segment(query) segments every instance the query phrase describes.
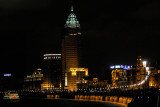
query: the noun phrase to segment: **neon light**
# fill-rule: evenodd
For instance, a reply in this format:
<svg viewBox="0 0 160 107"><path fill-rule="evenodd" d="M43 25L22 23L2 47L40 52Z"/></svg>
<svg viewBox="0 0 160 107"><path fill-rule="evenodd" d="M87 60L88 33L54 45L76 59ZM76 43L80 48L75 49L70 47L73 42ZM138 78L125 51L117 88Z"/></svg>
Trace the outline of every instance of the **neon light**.
<svg viewBox="0 0 160 107"><path fill-rule="evenodd" d="M124 65L121 65L121 68L124 68Z"/></svg>
<svg viewBox="0 0 160 107"><path fill-rule="evenodd" d="M16 98L16 95L13 95L13 98Z"/></svg>
<svg viewBox="0 0 160 107"><path fill-rule="evenodd" d="M114 66L110 66L111 69L114 69L116 67Z"/></svg>
<svg viewBox="0 0 160 107"><path fill-rule="evenodd" d="M121 68L121 66L119 65L115 65L115 68Z"/></svg>
<svg viewBox="0 0 160 107"><path fill-rule="evenodd" d="M115 69L114 68L118 69L122 68L121 69L127 70L131 68L131 66L123 65L117 65L113 66L110 66L111 69Z"/></svg>
<svg viewBox="0 0 160 107"><path fill-rule="evenodd" d="M12 75L10 74L4 74L4 77L10 77Z"/></svg>

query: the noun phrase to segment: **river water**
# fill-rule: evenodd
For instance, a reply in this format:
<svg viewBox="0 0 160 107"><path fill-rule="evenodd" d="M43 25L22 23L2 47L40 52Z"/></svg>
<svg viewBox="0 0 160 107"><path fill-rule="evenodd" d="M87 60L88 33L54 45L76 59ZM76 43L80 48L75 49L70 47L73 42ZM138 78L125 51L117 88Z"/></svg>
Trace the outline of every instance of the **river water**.
<svg viewBox="0 0 160 107"><path fill-rule="evenodd" d="M28 98L26 99L21 99L18 101L10 100L12 101L8 100L7 101L5 100L1 100L0 102L0 106L3 107L25 107L23 106L28 107L124 107L116 104L111 104L103 102L89 101L80 101L76 100L60 99L53 99L37 98Z"/></svg>

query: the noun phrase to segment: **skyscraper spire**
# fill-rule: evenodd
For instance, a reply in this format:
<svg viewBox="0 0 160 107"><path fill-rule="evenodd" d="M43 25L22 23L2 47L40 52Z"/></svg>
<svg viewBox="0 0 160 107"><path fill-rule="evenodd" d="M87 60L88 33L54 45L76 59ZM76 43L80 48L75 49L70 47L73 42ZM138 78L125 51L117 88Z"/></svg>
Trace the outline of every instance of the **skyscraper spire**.
<svg viewBox="0 0 160 107"><path fill-rule="evenodd" d="M73 12L73 5L71 5L71 12Z"/></svg>

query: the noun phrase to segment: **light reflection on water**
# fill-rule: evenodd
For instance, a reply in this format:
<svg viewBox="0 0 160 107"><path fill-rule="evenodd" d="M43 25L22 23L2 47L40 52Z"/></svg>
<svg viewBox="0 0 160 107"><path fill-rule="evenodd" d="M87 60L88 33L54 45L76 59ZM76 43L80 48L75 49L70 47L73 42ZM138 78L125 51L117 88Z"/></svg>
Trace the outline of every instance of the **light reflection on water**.
<svg viewBox="0 0 160 107"><path fill-rule="evenodd" d="M79 107L90 107L88 106L95 107L123 107L118 105L113 104L109 104L101 102L90 101L86 101L85 99L85 101L81 100L82 101L72 99L68 99L50 98L46 99L48 98L29 98L27 99L20 99L19 102L15 102L3 101L5 100L0 101L0 104L2 107L7 106L13 106L18 107L16 106L20 107L25 106L31 107L36 106L36 107L40 106L49 107L61 107L59 106L66 107L72 107L70 106Z"/></svg>
<svg viewBox="0 0 160 107"><path fill-rule="evenodd" d="M27 99L20 99L19 102L7 101L2 100L0 101L0 105L1 107L10 106L20 107L25 106L31 107L36 106L36 107L40 106L49 107L74 107L72 106L77 107L90 107L88 106L95 107L108 107L112 106L113 107L113 104L109 104L97 102L91 101L82 101L81 99L81 101L69 99L60 99L56 98L58 99L50 98L51 99L43 98L29 98ZM119 107L121 106L114 105L114 107Z"/></svg>

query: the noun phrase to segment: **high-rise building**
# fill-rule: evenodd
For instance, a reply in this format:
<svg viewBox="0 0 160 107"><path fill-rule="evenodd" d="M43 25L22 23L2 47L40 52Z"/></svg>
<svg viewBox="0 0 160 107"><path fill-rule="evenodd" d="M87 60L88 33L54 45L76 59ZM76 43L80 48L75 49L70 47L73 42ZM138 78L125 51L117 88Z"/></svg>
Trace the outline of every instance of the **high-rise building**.
<svg viewBox="0 0 160 107"><path fill-rule="evenodd" d="M71 15L69 15L65 25L65 28L63 33L62 46L62 57L63 71L65 70L69 71L70 68L77 68L81 65L80 62L80 47L82 36L80 30L80 25L78 19L77 21L77 17L73 12L73 11L72 9L70 14Z"/></svg>
<svg viewBox="0 0 160 107"><path fill-rule="evenodd" d="M43 77L43 83L41 85L41 90L50 90L61 89L61 83L62 79L61 81L62 75L62 69L61 71L62 66L61 61L62 63L61 58L61 54L44 54L43 57L44 55L42 67L44 76Z"/></svg>
<svg viewBox="0 0 160 107"><path fill-rule="evenodd" d="M67 88L69 90L74 91L72 90L77 90L77 83L82 80L87 76L88 76L88 69L83 67L82 68L81 59L81 42L82 36L81 34L79 20L78 22L77 17L73 11L73 5L71 8L71 12L68 17L66 22L64 31L62 37L63 35L62 42L62 63L63 81L63 87Z"/></svg>

